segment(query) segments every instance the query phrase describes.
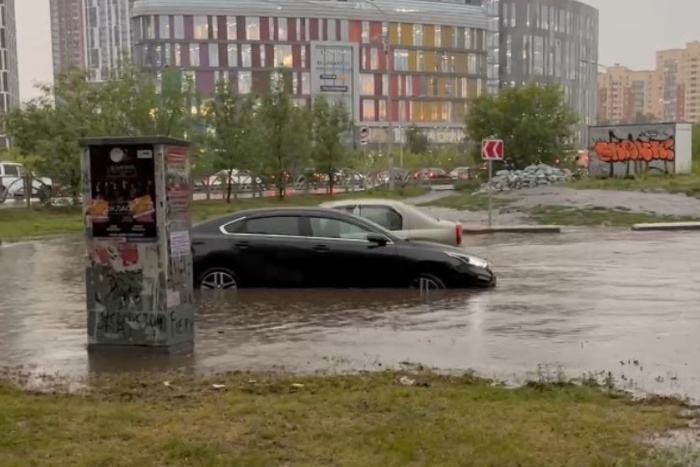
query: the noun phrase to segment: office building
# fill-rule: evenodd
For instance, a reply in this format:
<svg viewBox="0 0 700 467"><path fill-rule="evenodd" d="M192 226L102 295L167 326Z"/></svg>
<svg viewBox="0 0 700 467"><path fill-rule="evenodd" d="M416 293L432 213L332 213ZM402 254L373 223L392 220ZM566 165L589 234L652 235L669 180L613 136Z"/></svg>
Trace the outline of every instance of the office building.
<svg viewBox="0 0 700 467"><path fill-rule="evenodd" d="M15 0L0 0L0 116L4 115L12 109L19 105L19 83L17 53L15 11ZM10 144L9 140L4 132L4 126L0 126L0 148L7 148Z"/></svg>
<svg viewBox="0 0 700 467"><path fill-rule="evenodd" d="M156 72L166 66L179 68L194 79L198 89L204 93L212 93L218 80L227 79L241 93L264 93L270 91L275 69L284 68L291 74L290 92L298 104L309 105L314 96L322 94L330 98L344 100L355 121L370 128L370 141L378 143L385 141L388 120L395 127L394 141L401 141L401 128L413 123L425 128L434 142L455 143L463 139L463 124L470 100L487 91L487 16L480 6L412 0L378 0L363 2L344 2L321 0L269 0L264 2L251 0L138 0L133 9L134 59L143 68ZM387 108L387 93L391 94L391 109ZM388 38L390 46L385 50L383 38ZM388 73L386 63L393 63Z"/></svg>

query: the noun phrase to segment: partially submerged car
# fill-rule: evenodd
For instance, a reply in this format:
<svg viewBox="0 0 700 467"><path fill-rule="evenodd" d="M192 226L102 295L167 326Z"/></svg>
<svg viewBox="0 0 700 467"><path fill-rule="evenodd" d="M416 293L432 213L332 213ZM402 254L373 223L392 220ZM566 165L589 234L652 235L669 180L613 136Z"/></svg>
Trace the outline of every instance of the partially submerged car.
<svg viewBox="0 0 700 467"><path fill-rule="evenodd" d="M432 217L414 206L396 200L384 199L361 199L346 199L321 203L321 207L342 211L368 219L390 231L395 235L406 240L413 240L428 241L453 246L460 246L462 242L463 227L460 223Z"/></svg>

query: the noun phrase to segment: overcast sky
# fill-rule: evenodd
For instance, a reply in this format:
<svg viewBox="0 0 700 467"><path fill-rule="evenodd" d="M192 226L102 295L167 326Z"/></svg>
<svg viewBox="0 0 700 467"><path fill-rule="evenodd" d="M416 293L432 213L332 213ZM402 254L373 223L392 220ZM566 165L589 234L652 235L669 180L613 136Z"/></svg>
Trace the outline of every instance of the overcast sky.
<svg viewBox="0 0 700 467"><path fill-rule="evenodd" d="M600 47L599 62L606 66L618 63L635 68L651 68L654 64L655 50L659 49L684 47L685 43L694 40L700 40L700 29L697 25L700 18L700 0L583 0L600 10ZM17 20L20 86L21 99L26 100L36 96L35 84L50 82L52 77L49 7L49 0L15 0Z"/></svg>

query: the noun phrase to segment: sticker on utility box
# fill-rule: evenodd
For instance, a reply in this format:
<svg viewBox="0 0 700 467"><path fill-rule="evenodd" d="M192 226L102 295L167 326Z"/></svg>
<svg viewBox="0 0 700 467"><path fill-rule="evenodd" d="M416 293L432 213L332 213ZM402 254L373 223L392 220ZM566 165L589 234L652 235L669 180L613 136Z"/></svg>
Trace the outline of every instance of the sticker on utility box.
<svg viewBox="0 0 700 467"><path fill-rule="evenodd" d="M191 244L189 235L189 231L178 231L170 233L170 252L172 257L179 257L189 255L191 252Z"/></svg>

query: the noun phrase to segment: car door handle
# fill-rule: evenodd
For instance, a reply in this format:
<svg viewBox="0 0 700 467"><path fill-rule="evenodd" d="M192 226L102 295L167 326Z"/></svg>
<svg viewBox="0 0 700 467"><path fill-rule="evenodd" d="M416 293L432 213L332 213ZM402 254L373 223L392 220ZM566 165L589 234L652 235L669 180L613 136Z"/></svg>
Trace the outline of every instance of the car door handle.
<svg viewBox="0 0 700 467"><path fill-rule="evenodd" d="M244 242L239 242L235 244L236 247L240 249L247 249L250 247L250 243L246 241Z"/></svg>
<svg viewBox="0 0 700 467"><path fill-rule="evenodd" d="M326 252L330 251L328 247L324 245L316 245L312 247L313 250L319 252Z"/></svg>

